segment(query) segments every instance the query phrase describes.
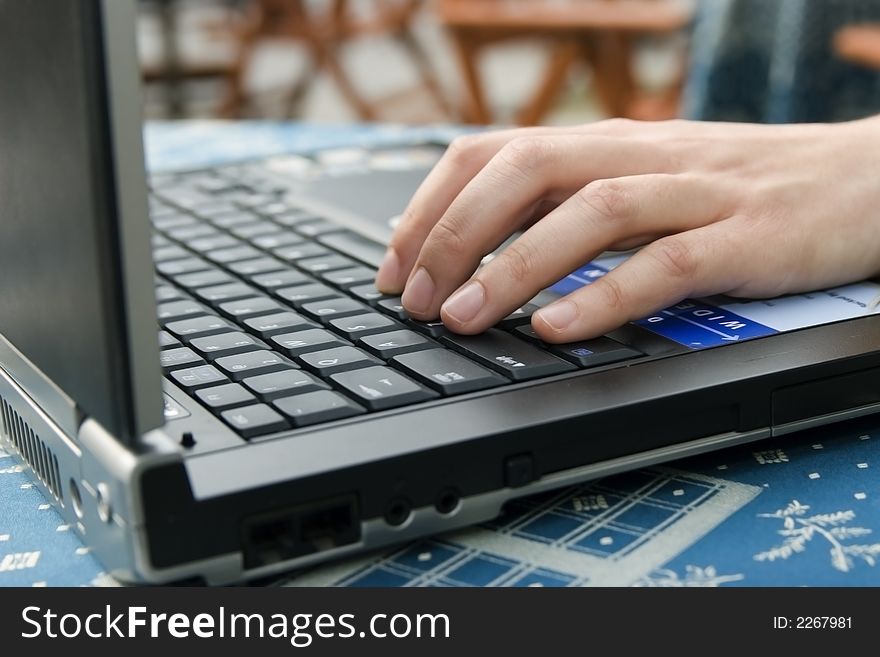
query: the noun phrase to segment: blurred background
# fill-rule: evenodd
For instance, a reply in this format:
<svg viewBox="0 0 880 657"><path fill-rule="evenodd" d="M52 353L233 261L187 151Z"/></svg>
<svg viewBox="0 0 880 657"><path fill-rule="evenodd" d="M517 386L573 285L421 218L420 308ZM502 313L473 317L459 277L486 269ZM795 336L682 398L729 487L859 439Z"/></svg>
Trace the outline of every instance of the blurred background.
<svg viewBox="0 0 880 657"><path fill-rule="evenodd" d="M139 40L149 118L267 118L323 122L386 121L412 124L439 123L572 124L616 116L653 120L676 117L773 122L845 120L880 112L880 0L140 0Z"/></svg>

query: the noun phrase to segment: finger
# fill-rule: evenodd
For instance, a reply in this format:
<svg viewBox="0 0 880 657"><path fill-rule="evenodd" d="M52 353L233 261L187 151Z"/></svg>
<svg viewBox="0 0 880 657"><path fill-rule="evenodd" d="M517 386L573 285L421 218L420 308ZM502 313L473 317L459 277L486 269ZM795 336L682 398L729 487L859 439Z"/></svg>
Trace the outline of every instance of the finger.
<svg viewBox="0 0 880 657"><path fill-rule="evenodd" d="M381 291L391 294L399 294L409 276L422 244L445 211L466 185L498 152L503 146L518 138L563 135L589 135L623 138L652 137L674 131L680 122L640 122L624 119L612 119L574 127L540 127L493 131L487 133L461 136L452 142L446 152L417 190L403 214L403 218L391 238L388 250L377 274L376 285Z"/></svg>
<svg viewBox="0 0 880 657"><path fill-rule="evenodd" d="M442 305L441 314L444 323L454 331L462 333L477 333L487 329L541 291L591 260L614 244L689 230L724 217L728 203L726 190L703 179L687 175L648 174L595 181L580 190L554 211L538 222L478 272Z"/></svg>
<svg viewBox="0 0 880 657"><path fill-rule="evenodd" d="M585 183L598 179L670 170L674 161L668 152L650 144L607 137L565 136L516 139L503 147L484 169L478 173L459 195L434 227L423 244L402 297L404 308L417 319L432 319L438 316L441 303L473 273L483 256L495 249L528 218L535 203L542 198L557 196L568 197Z"/></svg>
<svg viewBox="0 0 880 657"><path fill-rule="evenodd" d="M445 210L466 185L491 159L505 144L518 137L527 136L551 135L561 132L561 128L527 128L521 129L494 131L483 134L467 135L455 139L415 193L403 214L403 218L391 238L388 249L377 274L376 285L379 290L391 294L399 294L403 288L422 243Z"/></svg>
<svg viewBox="0 0 880 657"><path fill-rule="evenodd" d="M770 278L773 259L761 252L760 246L763 242L750 228L748 218L736 217L662 239L652 243L605 276L534 313L531 325L543 340L554 343L565 343L599 336L630 321L643 318L687 298L723 293L740 287L750 278ZM745 253L750 256L748 265L742 261Z"/></svg>

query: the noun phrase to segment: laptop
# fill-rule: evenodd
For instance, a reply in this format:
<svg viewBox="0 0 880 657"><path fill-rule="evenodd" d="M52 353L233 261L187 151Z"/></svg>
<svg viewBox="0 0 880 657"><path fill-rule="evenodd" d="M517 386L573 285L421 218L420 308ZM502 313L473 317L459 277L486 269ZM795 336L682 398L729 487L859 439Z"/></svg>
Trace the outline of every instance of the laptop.
<svg viewBox="0 0 880 657"><path fill-rule="evenodd" d="M687 301L589 342L551 347L536 340L528 321L535 308L601 276L627 256L615 253L583 266L481 336L456 336L439 324L410 321L397 299L378 294L371 282L396 216L442 150L442 144L411 143L392 148L312 153L146 178L144 163L133 0L0 0L0 445L30 467L41 489L114 577L126 582L227 584L263 577L491 519L512 499L634 468L880 411L880 285L870 282L764 302L718 298Z"/></svg>

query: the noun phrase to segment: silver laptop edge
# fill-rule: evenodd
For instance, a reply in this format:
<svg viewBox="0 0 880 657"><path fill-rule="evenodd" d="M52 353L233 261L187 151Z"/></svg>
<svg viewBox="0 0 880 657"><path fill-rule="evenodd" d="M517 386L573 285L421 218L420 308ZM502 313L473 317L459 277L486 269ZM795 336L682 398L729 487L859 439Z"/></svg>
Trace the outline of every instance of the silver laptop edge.
<svg viewBox="0 0 880 657"><path fill-rule="evenodd" d="M429 534L467 526L496 517L507 500L675 458L681 458L830 422L880 411L880 404L875 403L775 425L718 434L553 472L526 484L463 497L449 513L441 513L431 506L418 506L400 526L392 526L378 518L360 519L360 539L342 546L254 568L245 568L242 549L161 569L151 563L140 476L147 470L165 464L182 464L186 461L178 439L162 426L162 391L156 360L154 298L149 254L150 230L146 214L146 188L139 118L141 101L133 71L137 70L134 47L135 3L100 0L105 23L106 81L111 99L110 124L116 153L125 155L113 164L120 226L121 257L126 294L124 300L129 357L135 374L131 380L137 440L130 446L79 410L71 398L0 334L0 444L17 455L31 469L37 485L58 510L65 522L90 546L110 574L124 581L173 582L199 577L212 584L225 584L279 573ZM807 366L802 344L796 357L789 358L783 353L767 355L761 366L777 363L793 370ZM855 345L823 352L825 360L845 361L860 355ZM327 208L327 213L364 232L356 217ZM752 349L741 343L718 351L741 348ZM868 343L865 330L858 338Z"/></svg>

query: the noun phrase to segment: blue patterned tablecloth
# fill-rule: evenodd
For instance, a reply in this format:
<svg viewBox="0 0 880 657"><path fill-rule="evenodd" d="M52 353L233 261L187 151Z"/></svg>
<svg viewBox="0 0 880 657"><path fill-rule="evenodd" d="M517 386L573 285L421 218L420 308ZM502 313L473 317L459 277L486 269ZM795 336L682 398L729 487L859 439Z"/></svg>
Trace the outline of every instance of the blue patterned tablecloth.
<svg viewBox="0 0 880 657"><path fill-rule="evenodd" d="M801 585L880 586L880 419L867 419L719 452L689 460L630 473L526 499L510 505L505 515L491 523L303 573L280 583L292 585L401 586L747 586ZM305 126L293 124L204 123L152 124L146 130L148 159L153 170L188 168L263 155L355 144L392 144L416 134L424 138L449 136L454 130L444 127L409 129L392 126ZM29 472L0 451L0 585L110 585L115 584L30 481Z"/></svg>

